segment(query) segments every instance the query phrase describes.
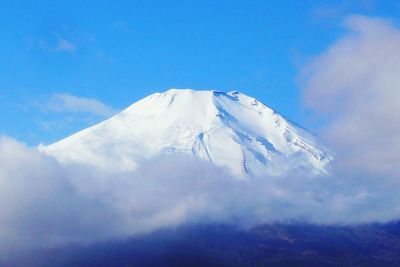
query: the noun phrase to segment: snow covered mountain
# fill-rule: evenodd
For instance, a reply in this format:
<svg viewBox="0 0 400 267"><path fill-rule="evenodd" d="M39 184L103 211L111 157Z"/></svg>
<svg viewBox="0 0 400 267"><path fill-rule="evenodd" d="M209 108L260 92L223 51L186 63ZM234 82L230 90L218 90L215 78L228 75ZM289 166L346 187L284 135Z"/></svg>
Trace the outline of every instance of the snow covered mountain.
<svg viewBox="0 0 400 267"><path fill-rule="evenodd" d="M239 177L246 178L257 175L280 175L293 168L304 168L316 173L324 173L326 165L332 158L318 147L314 138L303 129L289 122L285 118L255 99L238 92L201 91L172 89L162 93L155 93L133 104L126 109L107 120L48 146L39 146L41 150L56 157L61 163L77 162L96 166L105 170L133 170L141 161L158 155L180 152L209 161L218 166L226 167Z"/></svg>

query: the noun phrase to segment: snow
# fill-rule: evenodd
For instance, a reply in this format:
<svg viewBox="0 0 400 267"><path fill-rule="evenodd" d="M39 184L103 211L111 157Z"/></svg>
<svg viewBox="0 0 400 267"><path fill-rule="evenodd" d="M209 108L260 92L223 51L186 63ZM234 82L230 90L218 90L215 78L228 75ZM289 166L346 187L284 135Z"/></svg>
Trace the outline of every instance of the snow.
<svg viewBox="0 0 400 267"><path fill-rule="evenodd" d="M55 157L63 163L75 162L93 165L106 171L115 170L133 170L142 161L161 154L185 153L209 161L218 166L227 167L233 174L245 179L257 175L280 175L294 168L305 168L317 173L324 173L331 157L319 148L314 137L303 129L289 122L285 118L257 100L239 92L202 91L171 89L163 93L155 93L133 104L126 109L107 120L48 146L40 146L41 150Z"/></svg>

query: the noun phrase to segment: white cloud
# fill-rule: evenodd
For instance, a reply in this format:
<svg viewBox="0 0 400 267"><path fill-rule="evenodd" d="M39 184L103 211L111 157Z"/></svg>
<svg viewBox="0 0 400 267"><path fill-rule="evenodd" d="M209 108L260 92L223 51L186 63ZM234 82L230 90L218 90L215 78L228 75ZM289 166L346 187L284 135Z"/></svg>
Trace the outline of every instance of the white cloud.
<svg viewBox="0 0 400 267"><path fill-rule="evenodd" d="M400 30L387 20L354 15L346 19L345 26L348 30L347 34L332 45L323 53L317 57L308 65L303 74L305 91L304 98L307 105L319 113L328 122L323 131L323 135L330 144L339 153L343 163L349 168L363 169L369 173L374 173L379 177L393 176L400 180L400 169L398 164L400 160L400 101Z"/></svg>
<svg viewBox="0 0 400 267"><path fill-rule="evenodd" d="M9 138L4 137L0 139L0 202L4 204L0 208L0 258L9 252L37 248L46 248L73 243L83 244L147 233L162 228L194 223L225 223L248 227L263 223L286 222L295 221L330 224L338 224L373 222L384 222L397 219L400 209L400 187L378 181L371 176L365 176L359 179L349 179L349 174L342 175L338 173L335 177L313 177L305 173L294 173L284 177L259 177L247 181L236 179L226 172L208 163L186 156L163 156L143 162L136 171L122 172L113 171L103 172L95 168L76 164L62 165L52 158Z"/></svg>
<svg viewBox="0 0 400 267"><path fill-rule="evenodd" d="M97 116L106 117L110 116L117 111L98 100L91 98L80 97L76 96L66 93L58 93L50 96L42 106L42 109L58 112L77 113L85 113Z"/></svg>
<svg viewBox="0 0 400 267"><path fill-rule="evenodd" d="M148 232L157 229L197 220L205 215L216 218L226 212L222 208L226 206L220 201L229 196L229 191L223 196L216 194L228 178L217 169L209 164L181 157L170 159L161 157L144 163L136 172L114 172L106 174L96 169L78 165L61 165L53 158L49 157L10 138L0 137L0 201L5 204L0 207L0 256L4 256L8 251L18 249L46 248L73 242L84 243ZM228 189L229 183L223 186Z"/></svg>

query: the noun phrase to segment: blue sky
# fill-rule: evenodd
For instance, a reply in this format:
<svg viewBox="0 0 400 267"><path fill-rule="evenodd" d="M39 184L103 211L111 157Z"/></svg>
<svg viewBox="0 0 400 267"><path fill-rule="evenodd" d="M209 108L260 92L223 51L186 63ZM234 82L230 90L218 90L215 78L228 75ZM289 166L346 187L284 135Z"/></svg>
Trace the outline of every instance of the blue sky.
<svg viewBox="0 0 400 267"><path fill-rule="evenodd" d="M313 130L318 125L300 100L301 90L298 81L299 72L309 59L323 51L344 33L343 20L351 14L360 14L373 17L383 17L398 22L400 5L394 1L230 1L216 1L117 1L4 1L0 2L0 48L1 52L0 69L0 134L9 135L29 144L50 143L102 119L147 95L170 88L214 89L229 91L237 90L253 96L300 124Z"/></svg>

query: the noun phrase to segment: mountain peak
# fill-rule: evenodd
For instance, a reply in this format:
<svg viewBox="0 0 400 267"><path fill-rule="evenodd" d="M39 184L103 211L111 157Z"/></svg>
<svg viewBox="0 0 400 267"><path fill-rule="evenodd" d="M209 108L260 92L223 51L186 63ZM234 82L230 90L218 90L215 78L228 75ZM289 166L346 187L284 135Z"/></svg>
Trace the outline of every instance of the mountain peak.
<svg viewBox="0 0 400 267"><path fill-rule="evenodd" d="M107 170L112 169L123 170L134 169L141 160L162 154L181 153L188 154L211 162L216 165L228 168L232 173L241 178L262 175L279 175L293 168L305 168L317 173L323 173L330 157L317 146L313 136L288 121L283 117L256 99L236 91L227 93L215 90L199 91L188 89L171 89L161 93L155 93L133 104L126 109L107 120L64 139L54 144L40 148L45 152L55 156L62 162L77 162L93 165Z"/></svg>

